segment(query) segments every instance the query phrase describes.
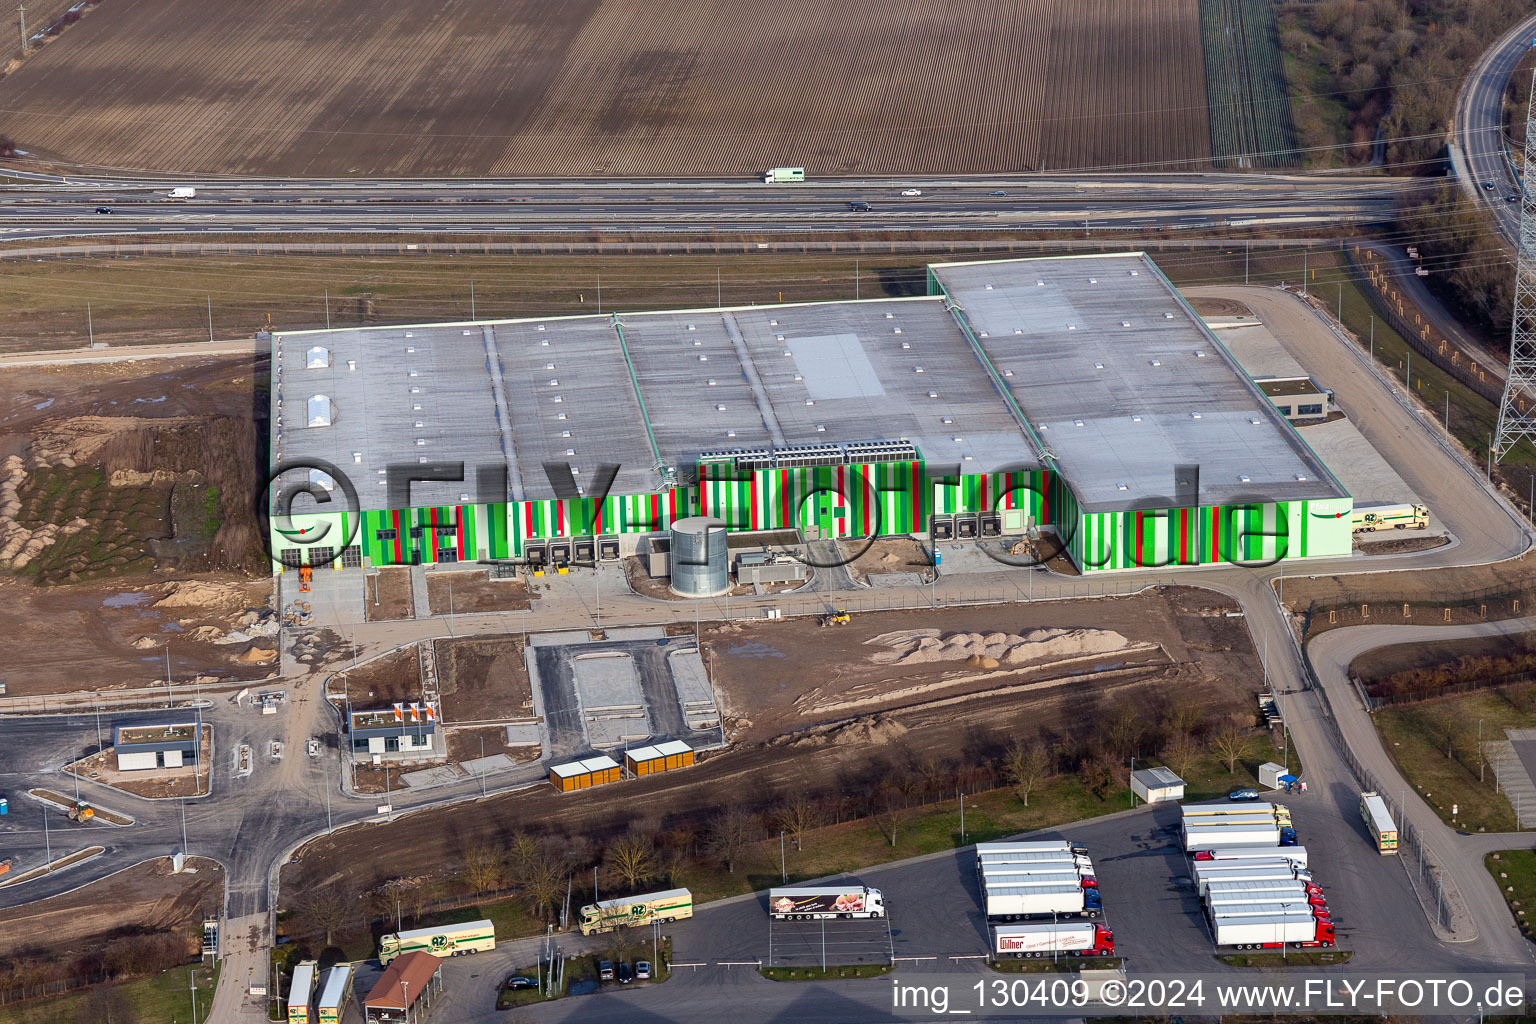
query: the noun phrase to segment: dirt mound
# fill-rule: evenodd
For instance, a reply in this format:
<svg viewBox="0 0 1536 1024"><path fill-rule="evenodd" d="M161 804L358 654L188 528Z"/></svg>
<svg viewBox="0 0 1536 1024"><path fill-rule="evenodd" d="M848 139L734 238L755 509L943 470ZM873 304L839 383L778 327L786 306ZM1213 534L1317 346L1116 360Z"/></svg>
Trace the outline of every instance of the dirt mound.
<svg viewBox="0 0 1536 1024"><path fill-rule="evenodd" d="M248 664L266 664L276 659L278 655L277 650L267 650L256 647L252 648L237 656L238 661Z"/></svg>
<svg viewBox="0 0 1536 1024"><path fill-rule="evenodd" d="M136 417L79 416L56 421L35 432L28 449L30 454L43 460L48 464L70 466L91 461L110 442L121 435L147 427L159 428L193 422L188 417L155 419Z"/></svg>
<svg viewBox="0 0 1536 1024"><path fill-rule="evenodd" d="M828 745L849 746L881 746L898 740L908 732L907 728L895 720L882 715L865 716L842 723L818 727L775 740L797 747L820 747Z"/></svg>
<svg viewBox="0 0 1536 1024"><path fill-rule="evenodd" d="M1116 631L1090 628L1032 630L1023 635L1008 633L943 633L937 629L926 628L896 631L875 636L865 643L890 648L871 655L871 660L878 664L908 665L954 661L973 667L994 667L1139 650L1150 645L1131 642Z"/></svg>
<svg viewBox="0 0 1536 1024"><path fill-rule="evenodd" d="M165 585L165 596L154 603L155 608L198 608L218 610L225 610L245 604L245 595L237 585L200 581L183 581Z"/></svg>

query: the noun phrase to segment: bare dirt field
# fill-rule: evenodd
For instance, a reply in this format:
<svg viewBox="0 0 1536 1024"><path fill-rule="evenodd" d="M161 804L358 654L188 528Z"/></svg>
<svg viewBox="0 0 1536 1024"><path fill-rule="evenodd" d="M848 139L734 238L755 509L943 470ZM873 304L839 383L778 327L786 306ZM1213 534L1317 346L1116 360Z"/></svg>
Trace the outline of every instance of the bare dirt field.
<svg viewBox="0 0 1536 1024"><path fill-rule="evenodd" d="M1019 604L856 615L849 625L824 627L805 619L711 625L702 633L711 671L736 741L759 741L825 721L1007 690L1035 697L1042 705L1083 700L1084 689L1098 690L1100 675L1150 677L1207 673L1213 678L1242 679L1251 651L1242 622L1221 615L1231 606L1201 590L1174 588L1123 599L1065 602L1034 606ZM996 634L993 644L1040 629L1085 631L1082 654L1073 650L1071 641L1041 650L1038 658L1014 663L966 650L942 658L912 657L897 662L898 647L872 640L914 629L936 630L941 636ZM1100 641L1119 638L1125 647Z"/></svg>
<svg viewBox="0 0 1536 1024"><path fill-rule="evenodd" d="M436 653L440 691L443 703L442 713L445 721L485 721L529 717L532 713L531 685L524 661L524 647L520 638L512 635L437 641Z"/></svg>
<svg viewBox="0 0 1536 1024"><path fill-rule="evenodd" d="M288 903L312 887L345 877L348 885L362 890L387 878L438 871L476 840L497 841L515 828L531 826L572 836L622 833L634 819L656 818L668 825L713 811L727 794L747 807L768 803L784 792L873 786L885 761L949 763L996 755L1011 736L1037 734L1048 740L1083 734L1086 722L1129 699L1152 722L1174 706L1192 706L1212 716L1250 713L1261 670L1241 619L1224 618L1225 599L1188 587L1140 598L1064 603L1048 606L958 610L954 628L970 628L990 614L999 626L1113 625L1138 639L1158 638L1176 663L1102 672L1085 680L1089 689L1032 691L1007 687L972 693L963 700L938 699L813 727L793 712L793 699L829 674L837 652L751 659L735 672L742 686L755 686L764 723L774 714L802 731L761 742L744 742L689 769L562 796L545 786L465 806L410 814L383 828L353 828L308 844L282 872L282 890ZM951 622L943 611L936 621L932 613L892 613L860 617L824 642L856 647L858 635ZM806 632L774 639L802 648L823 643L822 631L804 626ZM728 634L713 641L717 648L746 634ZM844 659L857 664L863 649Z"/></svg>
<svg viewBox="0 0 1536 1024"><path fill-rule="evenodd" d="M512 579L490 580L485 569L476 571L448 572L439 570L427 574L429 604L433 615L455 613L478 612L527 609L531 606L524 581Z"/></svg>
<svg viewBox="0 0 1536 1024"><path fill-rule="evenodd" d="M368 574L365 581L365 621L377 621L414 618L414 607L411 572L409 568L382 568L378 572Z"/></svg>
<svg viewBox="0 0 1536 1024"><path fill-rule="evenodd" d="M1450 538L1444 535L1426 536L1374 541L1357 541L1355 546L1364 554L1369 555L1398 554L1431 549L1443 546L1450 543Z"/></svg>
<svg viewBox="0 0 1536 1024"><path fill-rule="evenodd" d="M1013 170L1139 165L1172 170L1211 155L1197 0L1025 0L1010 4L965 0L944 4L834 4L799 0L762 8L719 0L576 0L555 6L538 0L469 0L449 6L409 0L367 12L336 0L278 0L257 6L178 0L107 3L0 83L7 135L41 158L138 169L319 176L352 174L546 176L750 175L775 165L804 165L812 175Z"/></svg>
<svg viewBox="0 0 1536 1024"><path fill-rule="evenodd" d="M362 665L355 671L349 669L337 674L336 681L345 691L353 708L367 708L395 702L419 701L421 696L420 663L417 649L414 645L380 657Z"/></svg>
<svg viewBox="0 0 1536 1024"><path fill-rule="evenodd" d="M448 754L452 761L461 763L470 760L502 753L515 762L522 763L538 759L541 750L537 744L522 744L514 746L506 744L506 729L500 726L455 728L446 732Z"/></svg>
<svg viewBox="0 0 1536 1024"><path fill-rule="evenodd" d="M63 895L0 912L0 955L10 962L25 957L53 960L70 959L97 948L114 935L147 931L185 931L200 927L204 914L216 913L222 900L223 874L217 862L191 857L187 863L196 873L172 874L170 858L161 858L126 870Z"/></svg>

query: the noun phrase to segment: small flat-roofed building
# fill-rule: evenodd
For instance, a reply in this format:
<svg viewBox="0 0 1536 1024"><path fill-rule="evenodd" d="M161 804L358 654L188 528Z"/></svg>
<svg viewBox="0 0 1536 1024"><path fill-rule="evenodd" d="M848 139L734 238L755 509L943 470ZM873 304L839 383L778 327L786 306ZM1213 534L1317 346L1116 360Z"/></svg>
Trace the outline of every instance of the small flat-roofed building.
<svg viewBox="0 0 1536 1024"><path fill-rule="evenodd" d="M159 768L178 768L197 761L197 724L193 722L158 724L117 727L113 738L118 771L152 770Z"/></svg>
<svg viewBox="0 0 1536 1024"><path fill-rule="evenodd" d="M620 764L604 754L587 759L551 766L548 779L559 791L568 792L616 781L622 777Z"/></svg>
<svg viewBox="0 0 1536 1024"><path fill-rule="evenodd" d="M1254 378L1254 382L1273 403L1280 414L1290 421L1302 421L1326 418L1331 410L1330 393L1309 376L1294 377L1278 377Z"/></svg>
<svg viewBox="0 0 1536 1024"><path fill-rule="evenodd" d="M684 741L669 741L631 750L626 753L626 767L634 776L642 776L693 765L695 758L694 750Z"/></svg>
<svg viewBox="0 0 1536 1024"><path fill-rule="evenodd" d="M1184 796L1185 782L1175 773L1164 766L1138 770L1131 772L1131 788L1134 795L1149 803L1181 800Z"/></svg>
<svg viewBox="0 0 1536 1024"><path fill-rule="evenodd" d="M441 960L427 952L410 952L393 960L362 1002L367 1023L421 1021L436 996L442 992Z"/></svg>
<svg viewBox="0 0 1536 1024"><path fill-rule="evenodd" d="M352 711L349 721L349 730L353 755L421 755L434 749L436 732L435 711L427 704L407 703L382 708Z"/></svg>

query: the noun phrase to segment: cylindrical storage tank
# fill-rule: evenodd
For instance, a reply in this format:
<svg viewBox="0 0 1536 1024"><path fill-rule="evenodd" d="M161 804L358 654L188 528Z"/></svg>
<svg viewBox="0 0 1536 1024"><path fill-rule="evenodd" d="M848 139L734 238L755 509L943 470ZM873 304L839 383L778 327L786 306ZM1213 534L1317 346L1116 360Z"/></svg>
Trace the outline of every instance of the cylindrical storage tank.
<svg viewBox="0 0 1536 1024"><path fill-rule="evenodd" d="M683 597L709 597L723 594L730 589L726 525L717 519L705 517L687 517L671 524L670 587L673 592Z"/></svg>

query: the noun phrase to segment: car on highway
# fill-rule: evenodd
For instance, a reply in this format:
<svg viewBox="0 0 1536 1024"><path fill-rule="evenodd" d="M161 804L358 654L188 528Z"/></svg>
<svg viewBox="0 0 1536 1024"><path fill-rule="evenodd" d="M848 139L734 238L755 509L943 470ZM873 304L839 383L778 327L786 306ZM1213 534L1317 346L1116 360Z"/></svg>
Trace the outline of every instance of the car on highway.
<svg viewBox="0 0 1536 1024"><path fill-rule="evenodd" d="M848 205L850 210L857 212L868 212L872 211L872 207L870 203L866 201L850 201Z"/></svg>
<svg viewBox="0 0 1536 1024"><path fill-rule="evenodd" d="M1009 195L1006 190L995 190L988 193L991 197L1001 197Z"/></svg>
<svg viewBox="0 0 1536 1024"><path fill-rule="evenodd" d="M1259 795L1256 789L1247 788L1235 790L1229 793L1227 798L1231 801L1255 801L1259 799Z"/></svg>
<svg viewBox="0 0 1536 1024"><path fill-rule="evenodd" d="M618 965L618 982L622 985L631 983L633 979L633 973L628 961L620 961Z"/></svg>
<svg viewBox="0 0 1536 1024"><path fill-rule="evenodd" d="M612 981L615 975L612 962L605 960L599 961L598 972L600 981Z"/></svg>
<svg viewBox="0 0 1536 1024"><path fill-rule="evenodd" d="M536 987L537 983L531 978L521 975L511 975L506 980L506 988L510 990L530 989Z"/></svg>
<svg viewBox="0 0 1536 1024"><path fill-rule="evenodd" d="M635 968L635 979L641 981L647 981L651 979L652 975L651 966L649 962L644 960L636 961Z"/></svg>
<svg viewBox="0 0 1536 1024"><path fill-rule="evenodd" d="M901 195L904 197L918 197L923 194L921 189L913 188L902 190Z"/></svg>
<svg viewBox="0 0 1536 1024"><path fill-rule="evenodd" d="M95 212L98 214L111 214L113 211L110 206L97 206Z"/></svg>
<svg viewBox="0 0 1536 1024"><path fill-rule="evenodd" d="M1481 184L1483 188L1488 191L1493 191L1495 188L1495 182L1491 181L1485 181Z"/></svg>
<svg viewBox="0 0 1536 1024"><path fill-rule="evenodd" d="M1505 201L1508 203L1514 203L1519 201L1520 197L1519 193L1510 193L1505 196Z"/></svg>

